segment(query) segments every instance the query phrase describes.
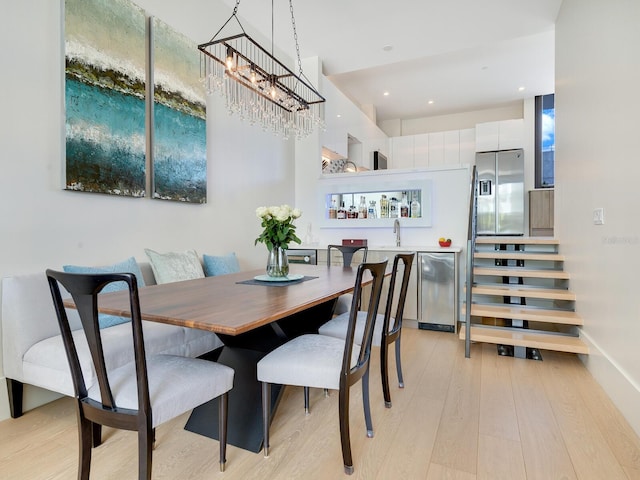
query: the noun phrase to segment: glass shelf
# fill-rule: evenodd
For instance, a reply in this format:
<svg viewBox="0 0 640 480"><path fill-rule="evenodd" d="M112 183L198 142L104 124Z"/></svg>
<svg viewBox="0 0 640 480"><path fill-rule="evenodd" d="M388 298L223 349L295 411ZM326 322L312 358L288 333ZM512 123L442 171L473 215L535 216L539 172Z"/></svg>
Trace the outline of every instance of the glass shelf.
<svg viewBox="0 0 640 480"><path fill-rule="evenodd" d="M363 177L356 183L352 180L322 185L319 205L322 209L321 215L322 221L320 226L324 228L364 228L389 227L397 218L405 226L426 227L431 226L431 185L429 180L418 181L409 179L394 181L382 181L373 177ZM388 203L387 216L382 212L383 195ZM361 211L361 199L366 207L366 218ZM373 206L374 216L369 213ZM394 216L393 209L394 202L396 207ZM407 207L404 213L403 203ZM406 205L401 199L406 198Z"/></svg>

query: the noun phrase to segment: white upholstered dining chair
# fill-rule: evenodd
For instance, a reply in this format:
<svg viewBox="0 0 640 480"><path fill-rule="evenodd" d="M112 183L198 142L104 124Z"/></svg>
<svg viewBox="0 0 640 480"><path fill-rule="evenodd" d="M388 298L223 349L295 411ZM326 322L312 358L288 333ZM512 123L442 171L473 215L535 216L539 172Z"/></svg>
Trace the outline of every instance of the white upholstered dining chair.
<svg viewBox="0 0 640 480"><path fill-rule="evenodd" d="M146 357L136 277L131 273L85 274L47 270L46 273L71 371L75 394L79 439L79 457L78 480L89 480L93 440L94 446L100 445L101 425L138 432L138 479L151 480L152 452L156 426L219 396L219 428L220 470L224 471L226 459L227 416L228 392L233 386L234 370L221 364L204 360L171 355L152 355ZM105 287L116 282L121 285L125 284L128 291L132 332L130 340L135 362L107 370L98 320L98 295ZM61 294L60 285L70 293L80 316L82 329L72 333ZM88 346L98 382L88 386L78 358L77 350Z"/></svg>
<svg viewBox="0 0 640 480"><path fill-rule="evenodd" d="M380 346L382 386L386 408L392 407L391 400L388 375L388 347L395 342L396 369L400 388L404 388L404 384L401 363L401 333L404 310L410 275L415 253L396 254L389 283L385 311L376 315L372 345ZM350 312L345 312L333 318L319 328L318 334L325 335L342 339L346 338L350 316ZM361 342L364 334L367 312L358 311L355 333L355 343ZM395 298L396 280L402 263L402 278L400 290L397 296L397 305L395 315L391 315Z"/></svg>
<svg viewBox="0 0 640 480"><path fill-rule="evenodd" d="M270 385L275 384L300 386L304 388L305 409L308 410L309 387L332 389L339 389L339 423L344 467L347 474L353 473L353 464L350 440L349 423L349 391L351 386L361 379L365 419L368 436L373 436L369 397L369 363L374 320L377 313L387 262L387 260L377 263L363 263L358 266L351 310L352 314L349 319L346 340L317 334L307 334L297 337L274 350L257 363L257 376L262 385L264 444L265 457L269 455L269 435L271 400ZM361 292L364 273L370 273L373 277L372 288L360 344L355 343L357 304Z"/></svg>

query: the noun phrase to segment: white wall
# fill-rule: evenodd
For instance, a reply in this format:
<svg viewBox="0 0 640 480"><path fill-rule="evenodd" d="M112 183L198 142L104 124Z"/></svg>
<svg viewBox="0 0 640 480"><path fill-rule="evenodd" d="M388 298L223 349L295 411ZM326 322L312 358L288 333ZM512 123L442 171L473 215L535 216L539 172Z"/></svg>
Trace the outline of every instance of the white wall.
<svg viewBox="0 0 640 480"><path fill-rule="evenodd" d="M564 0L556 23L556 172L555 213L556 234L567 258L566 270L572 273L571 287L577 294L577 311L584 319L583 338L591 344L591 353L582 360L636 431L640 435L640 350L637 345L640 334L638 287L638 273L640 269L640 226L638 210L640 203L640 158L638 144L640 101L640 28L640 3L635 0ZM597 226L592 223L593 209L604 207L605 224Z"/></svg>
<svg viewBox="0 0 640 480"><path fill-rule="evenodd" d="M296 158L295 165L296 172L295 177L295 205L303 211L303 216L296 222L299 226L299 235L303 242L324 245L335 240L319 227L320 220L318 213L319 183L322 177L321 154L321 146L333 147L332 142L337 138L344 142L345 156L348 152L347 136L351 135L361 142L361 158L349 158L358 165L373 169L372 151L377 150L388 153L388 138L384 132L378 128L374 122L357 107L322 74L321 60L316 59L305 59L303 66L305 74L320 90L327 100L325 107L325 119L328 126L326 131L316 131L308 139L296 140L295 153ZM307 239L309 228L311 233Z"/></svg>
<svg viewBox="0 0 640 480"><path fill-rule="evenodd" d="M3 27L0 31L2 72L0 88L2 111L0 118L0 277L29 272L35 272L69 263L97 265L116 262L133 255L140 261L146 260L143 249L147 247L161 251L195 249L200 253L218 254L234 251L238 254L242 269L262 268L267 251L261 244L253 246L261 228L254 209L259 205L294 203L294 142L282 140L227 115L219 96L213 97L208 106L208 204L194 205L147 199L122 198L105 195L63 191L62 166L63 131L62 94L63 70L61 0L23 0L3 3ZM136 0L137 4L198 42L208 40L231 12L222 2L195 0ZM0 420L9 416L4 377L0 377ZM27 388L25 400L28 408L39 403L37 392Z"/></svg>

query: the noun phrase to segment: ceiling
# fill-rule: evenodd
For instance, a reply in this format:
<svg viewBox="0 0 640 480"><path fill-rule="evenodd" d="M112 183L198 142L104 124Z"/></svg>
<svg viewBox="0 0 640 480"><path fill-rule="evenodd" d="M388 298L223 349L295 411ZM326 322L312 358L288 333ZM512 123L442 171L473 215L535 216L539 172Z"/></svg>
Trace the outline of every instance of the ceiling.
<svg viewBox="0 0 640 480"><path fill-rule="evenodd" d="M293 6L301 59L317 56L322 62L324 74L348 97L358 105L374 106L378 122L395 119L401 120L477 110L505 105L525 98L554 92L554 25L562 0L331 0L313 1L295 1ZM249 36L271 38L282 52L295 58L295 48L288 0L243 0L238 8L238 16ZM236 0L221 0L232 8ZM297 65L290 65L294 71L298 71Z"/></svg>

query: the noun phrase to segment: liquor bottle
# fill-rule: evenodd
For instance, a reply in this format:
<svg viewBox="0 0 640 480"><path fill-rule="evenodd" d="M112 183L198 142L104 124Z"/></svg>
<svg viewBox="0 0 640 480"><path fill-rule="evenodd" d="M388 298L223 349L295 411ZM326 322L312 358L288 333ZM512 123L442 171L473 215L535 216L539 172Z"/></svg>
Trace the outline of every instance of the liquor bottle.
<svg viewBox="0 0 640 480"><path fill-rule="evenodd" d="M337 219L345 219L346 217L346 211L344 203L344 201L343 201L337 211Z"/></svg>
<svg viewBox="0 0 640 480"><path fill-rule="evenodd" d="M389 217L392 218L398 218L398 202L396 198L392 197L389 203Z"/></svg>
<svg viewBox="0 0 640 480"><path fill-rule="evenodd" d="M402 198L400 204L400 217L409 217L409 205L407 199L407 194L408 193L404 192L402 194Z"/></svg>
<svg viewBox="0 0 640 480"><path fill-rule="evenodd" d="M367 215L369 219L373 219L377 218L376 207L376 203L373 199L369 202L368 213Z"/></svg>
<svg viewBox="0 0 640 480"><path fill-rule="evenodd" d="M360 202L358 212L358 218L361 219L366 219L367 217L367 208L365 199L365 195L360 197Z"/></svg>
<svg viewBox="0 0 640 480"><path fill-rule="evenodd" d="M389 216L389 204L386 195L382 195L381 197L380 204L380 218L388 218Z"/></svg>
<svg viewBox="0 0 640 480"><path fill-rule="evenodd" d="M420 218L421 216L421 208L420 204L417 199L415 196L411 203L411 210L410 215L411 213L411 218Z"/></svg>
<svg viewBox="0 0 640 480"><path fill-rule="evenodd" d="M331 204L329 208L329 218L332 219L336 219L337 217L337 211L336 200L334 199L332 199Z"/></svg>

